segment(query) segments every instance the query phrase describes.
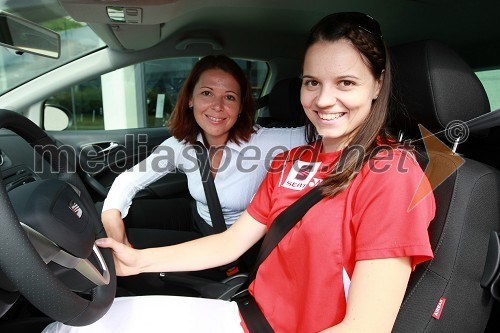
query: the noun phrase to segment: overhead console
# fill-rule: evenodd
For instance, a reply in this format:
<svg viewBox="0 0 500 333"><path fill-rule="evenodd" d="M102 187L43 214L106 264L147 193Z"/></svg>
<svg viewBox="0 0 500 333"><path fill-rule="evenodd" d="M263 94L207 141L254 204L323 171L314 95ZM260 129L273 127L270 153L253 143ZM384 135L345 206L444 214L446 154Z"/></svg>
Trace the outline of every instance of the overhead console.
<svg viewBox="0 0 500 333"><path fill-rule="evenodd" d="M106 44L112 47L128 50L135 50L144 49L158 44L161 40L161 30L163 24L173 18L173 14L180 11L172 7L179 1L177 0L162 0L144 1L122 0L118 2L114 1L100 0L60 0L60 4L74 20L87 23L96 31Z"/></svg>

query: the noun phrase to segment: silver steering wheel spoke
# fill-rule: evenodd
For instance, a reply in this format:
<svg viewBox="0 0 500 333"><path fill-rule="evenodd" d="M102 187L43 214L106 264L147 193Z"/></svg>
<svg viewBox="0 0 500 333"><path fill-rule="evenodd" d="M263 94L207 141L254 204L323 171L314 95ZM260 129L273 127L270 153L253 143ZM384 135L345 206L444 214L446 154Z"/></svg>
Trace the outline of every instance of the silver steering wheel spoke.
<svg viewBox="0 0 500 333"><path fill-rule="evenodd" d="M46 264L53 262L70 269L74 269L77 271L97 286L107 285L110 281L110 273L103 257L98 247L94 244L92 253L93 253L101 266L102 274L89 259L76 257L67 252L62 249L55 243L31 227L21 222L21 224L32 244Z"/></svg>

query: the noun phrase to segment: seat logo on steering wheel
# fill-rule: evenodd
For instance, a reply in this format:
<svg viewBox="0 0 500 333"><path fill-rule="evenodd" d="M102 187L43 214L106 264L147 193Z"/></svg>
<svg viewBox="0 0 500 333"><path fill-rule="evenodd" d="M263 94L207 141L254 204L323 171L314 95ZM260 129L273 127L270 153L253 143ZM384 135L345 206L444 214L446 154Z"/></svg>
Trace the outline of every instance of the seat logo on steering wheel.
<svg viewBox="0 0 500 333"><path fill-rule="evenodd" d="M69 206L70 210L80 219L83 213L82 209L80 207L76 202L72 201L70 201Z"/></svg>

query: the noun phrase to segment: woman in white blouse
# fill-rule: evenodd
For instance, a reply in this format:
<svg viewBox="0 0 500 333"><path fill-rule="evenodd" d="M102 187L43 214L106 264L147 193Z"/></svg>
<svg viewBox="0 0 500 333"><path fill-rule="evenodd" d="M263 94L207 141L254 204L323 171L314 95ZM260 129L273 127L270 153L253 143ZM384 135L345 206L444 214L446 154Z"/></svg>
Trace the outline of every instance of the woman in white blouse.
<svg viewBox="0 0 500 333"><path fill-rule="evenodd" d="M168 125L172 136L163 142L149 157L118 176L114 182L104 203L102 211L102 221L108 235L122 243L139 248L169 245L212 233L212 224L193 145L198 141L208 147L211 168L226 224L228 228L246 208L264 177L269 163L276 154L305 143L304 128L262 128L254 124L255 109L250 86L241 68L229 57L222 55L209 55L197 62L185 82L179 94L177 102ZM135 214L133 225L127 225L122 221L127 215L136 193L168 173L181 171L186 174L190 193L196 204L191 206L186 199L161 200L157 205L162 213L161 219Z"/></svg>

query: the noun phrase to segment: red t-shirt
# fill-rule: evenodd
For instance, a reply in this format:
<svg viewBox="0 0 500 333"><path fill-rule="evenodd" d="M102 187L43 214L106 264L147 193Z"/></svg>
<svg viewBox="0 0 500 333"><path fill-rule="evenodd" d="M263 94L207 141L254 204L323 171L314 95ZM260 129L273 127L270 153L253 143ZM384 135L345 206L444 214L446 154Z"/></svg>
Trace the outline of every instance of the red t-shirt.
<svg viewBox="0 0 500 333"><path fill-rule="evenodd" d="M337 324L344 319L346 308L346 297L356 261L382 258L411 257L413 267L419 263L428 260L433 256L428 237L427 228L435 213L434 197L422 170L411 154L395 149L385 149L363 166L359 173L346 189L333 198L325 198L311 208L284 238L261 265L254 280L249 288L275 332L317 332ZM340 152L330 153L319 153L319 144L306 149L296 148L276 158L270 170L248 208L249 214L258 221L269 226L279 213L324 179L338 159ZM429 194L409 211L410 203L422 179L427 188Z"/></svg>

